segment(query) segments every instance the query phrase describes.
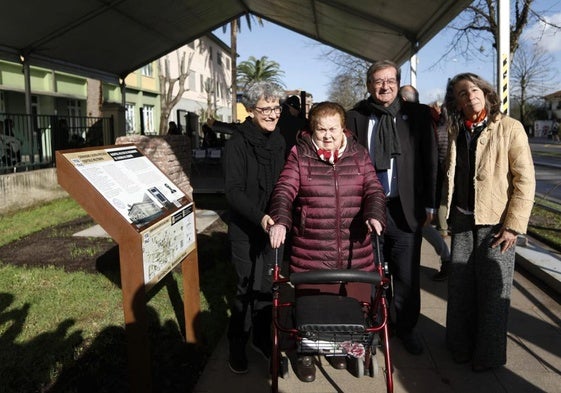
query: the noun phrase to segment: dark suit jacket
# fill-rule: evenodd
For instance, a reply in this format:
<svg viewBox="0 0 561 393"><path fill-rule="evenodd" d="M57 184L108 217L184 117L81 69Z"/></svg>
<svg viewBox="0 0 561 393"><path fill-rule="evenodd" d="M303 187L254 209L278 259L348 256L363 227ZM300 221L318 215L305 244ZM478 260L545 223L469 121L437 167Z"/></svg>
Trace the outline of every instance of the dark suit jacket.
<svg viewBox="0 0 561 393"><path fill-rule="evenodd" d="M416 231L426 218L426 208L436 208L436 185L438 160L436 139L433 120L428 106L408 102L404 102L401 109L396 118L397 129L401 147L401 155L396 157L398 180L398 189L401 203L407 224L412 231ZM369 106L365 100L360 102L351 110L347 114L347 128L354 132L358 139L359 143L368 148L367 134L368 130L368 124L371 114Z"/></svg>

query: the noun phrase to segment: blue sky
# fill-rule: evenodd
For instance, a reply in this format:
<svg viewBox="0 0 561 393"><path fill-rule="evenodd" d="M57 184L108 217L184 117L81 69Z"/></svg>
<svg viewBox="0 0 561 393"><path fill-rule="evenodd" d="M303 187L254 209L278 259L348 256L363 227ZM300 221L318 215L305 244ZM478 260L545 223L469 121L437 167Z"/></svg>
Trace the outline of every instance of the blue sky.
<svg viewBox="0 0 561 393"><path fill-rule="evenodd" d="M246 60L251 56L259 58L265 56L279 63L281 69L285 72L284 79L287 89L300 89L312 93L315 102L327 99L329 85L334 72L334 65L324 58L325 46L313 40L267 21L262 28L255 23L250 31L243 20L242 28L238 41L239 62ZM435 61L441 57L443 49L450 43L452 32L444 30L421 49L418 55L417 87L420 92L421 101L427 103L443 98L446 80L458 73L469 71L478 74L493 83L493 58L490 51L486 59L468 62L460 56L453 57L434 66ZM527 28L526 40L537 42L554 57L558 69L561 70L561 33L553 34L541 34L539 26L532 25ZM534 9L541 11L543 16L561 25L561 0L536 0ZM410 83L409 62L402 67L402 84ZM228 45L230 41L229 32L223 33L222 29L217 29L214 33ZM554 92L545 90L544 94Z"/></svg>

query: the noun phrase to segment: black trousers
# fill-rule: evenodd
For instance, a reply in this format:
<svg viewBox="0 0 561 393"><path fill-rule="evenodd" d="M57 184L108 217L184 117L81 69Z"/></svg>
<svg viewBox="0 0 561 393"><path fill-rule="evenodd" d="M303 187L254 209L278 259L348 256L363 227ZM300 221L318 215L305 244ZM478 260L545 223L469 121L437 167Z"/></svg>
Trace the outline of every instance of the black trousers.
<svg viewBox="0 0 561 393"><path fill-rule="evenodd" d="M416 325L420 314L420 255L422 239L421 226L415 231L411 231L405 219L399 198L388 200L386 209L387 217L387 223L385 231L380 239L384 259L388 264L390 274L392 278L392 289L390 297L390 307L395 311L394 320L397 334L401 336L411 334Z"/></svg>
<svg viewBox="0 0 561 393"><path fill-rule="evenodd" d="M236 294L231 303L231 315L228 330L228 338L247 338L252 327L254 335L269 334L271 321L272 293L272 270L275 260L275 251L269 245L267 237L245 241L231 241L231 260L238 276ZM282 259L282 247L278 252L279 264Z"/></svg>

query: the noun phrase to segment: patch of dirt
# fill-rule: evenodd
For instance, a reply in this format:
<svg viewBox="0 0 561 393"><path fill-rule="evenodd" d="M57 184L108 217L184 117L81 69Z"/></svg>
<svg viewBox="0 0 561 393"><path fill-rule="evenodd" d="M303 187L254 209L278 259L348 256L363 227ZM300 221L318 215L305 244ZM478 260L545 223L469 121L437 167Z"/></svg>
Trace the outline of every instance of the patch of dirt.
<svg viewBox="0 0 561 393"><path fill-rule="evenodd" d="M60 267L69 272L78 271L85 271L91 273L102 272L110 266L117 267L118 271L119 255L118 244L109 237L94 237L72 236L77 233L96 224L91 217L85 216L69 222L42 230L6 245L0 248L0 259L3 263L29 267L50 266ZM201 233L197 235L199 263L204 270L205 264L213 261L217 253L224 253L223 247L217 247L217 242L221 245L228 240L226 234L227 226L223 219L218 219Z"/></svg>
<svg viewBox="0 0 561 393"><path fill-rule="evenodd" d="M86 216L54 227L47 228L6 245L0 248L0 259L3 263L30 267L51 265L62 268L69 272L78 270L90 272L97 272L97 261L114 254L118 257L117 245L111 238L101 237L92 237L72 236L76 233L95 225L90 216Z"/></svg>

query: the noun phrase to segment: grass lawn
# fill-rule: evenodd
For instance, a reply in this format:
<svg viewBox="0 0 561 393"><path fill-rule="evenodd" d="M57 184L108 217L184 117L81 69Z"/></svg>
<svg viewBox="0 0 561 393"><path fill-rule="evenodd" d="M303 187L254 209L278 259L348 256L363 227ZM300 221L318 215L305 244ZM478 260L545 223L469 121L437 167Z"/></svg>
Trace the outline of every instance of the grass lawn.
<svg viewBox="0 0 561 393"><path fill-rule="evenodd" d="M41 266L35 263L29 266L17 266L6 260L0 260L0 379L2 392L128 392L128 372L118 259L101 271L71 271L59 266ZM188 392L192 390L203 368L207 358L222 335L228 320L228 301L234 289L233 272L228 261L226 225L220 220L197 236L200 269L201 311L199 316L201 341L197 346L183 342L182 291L180 268L176 269L147 295L153 388L153 392ZM0 247L47 228L46 233L63 233L55 227L87 215L72 199L61 199L36 208L19 212L0 218ZM96 261L92 259L91 264L96 267ZM69 253L68 258L76 257Z"/></svg>

